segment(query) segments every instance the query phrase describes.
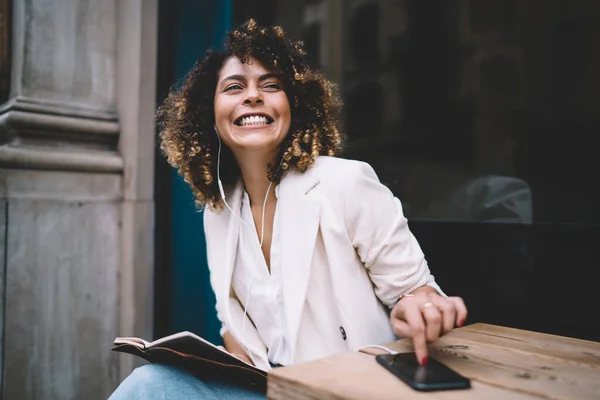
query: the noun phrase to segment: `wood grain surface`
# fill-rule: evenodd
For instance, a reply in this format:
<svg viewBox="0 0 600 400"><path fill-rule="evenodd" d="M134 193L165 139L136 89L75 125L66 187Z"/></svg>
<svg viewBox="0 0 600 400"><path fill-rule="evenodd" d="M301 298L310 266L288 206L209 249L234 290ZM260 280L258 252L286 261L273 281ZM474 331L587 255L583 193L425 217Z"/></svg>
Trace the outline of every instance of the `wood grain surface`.
<svg viewBox="0 0 600 400"><path fill-rule="evenodd" d="M424 393L416 392L375 362L374 356L384 351L370 347L362 351L345 353L307 363L276 369L269 375L268 398L276 400L339 399L349 400L370 399L594 399L600 399L600 343L484 324L476 324L454 330L430 346L430 355L472 380L472 388L467 390L430 392ZM412 352L412 343L408 339L384 345L399 352Z"/></svg>

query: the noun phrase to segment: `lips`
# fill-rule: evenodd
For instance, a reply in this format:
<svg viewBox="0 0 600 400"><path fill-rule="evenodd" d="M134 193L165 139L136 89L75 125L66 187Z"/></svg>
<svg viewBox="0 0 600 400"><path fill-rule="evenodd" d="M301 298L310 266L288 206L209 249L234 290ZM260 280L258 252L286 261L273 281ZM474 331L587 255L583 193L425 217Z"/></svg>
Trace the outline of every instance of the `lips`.
<svg viewBox="0 0 600 400"><path fill-rule="evenodd" d="M242 115L235 119L234 124L238 126L249 126L264 125L268 125L274 122L273 118L267 114L263 113L248 113Z"/></svg>

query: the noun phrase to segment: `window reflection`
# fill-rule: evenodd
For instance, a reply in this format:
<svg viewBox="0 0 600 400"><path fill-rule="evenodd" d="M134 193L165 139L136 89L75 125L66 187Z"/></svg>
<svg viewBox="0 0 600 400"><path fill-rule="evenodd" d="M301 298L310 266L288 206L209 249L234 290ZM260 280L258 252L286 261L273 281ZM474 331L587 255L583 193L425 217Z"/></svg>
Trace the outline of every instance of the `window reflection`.
<svg viewBox="0 0 600 400"><path fill-rule="evenodd" d="M277 3L273 22L281 23L292 37L305 40L311 56L329 77L338 84L345 104L343 121L349 137L346 156L371 162L381 178L403 201L407 216L413 220L533 223L600 223L600 214L596 206L600 199L594 188L600 167L592 141L600 130L600 59L594 55L600 53L600 3L581 0L548 2L508 0L490 1L479 0L291 0Z"/></svg>

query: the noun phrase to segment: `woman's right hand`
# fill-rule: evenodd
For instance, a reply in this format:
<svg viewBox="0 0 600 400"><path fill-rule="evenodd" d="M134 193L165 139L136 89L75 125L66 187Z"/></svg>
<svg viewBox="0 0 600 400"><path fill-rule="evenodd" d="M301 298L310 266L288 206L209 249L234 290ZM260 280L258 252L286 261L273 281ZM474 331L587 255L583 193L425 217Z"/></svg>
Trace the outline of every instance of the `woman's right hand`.
<svg viewBox="0 0 600 400"><path fill-rule="evenodd" d="M390 317L394 332L397 336L412 339L417 359L421 365L426 365L428 352L427 344L433 342L450 331L456 326L460 327L464 324L468 312L463 300L459 297L445 297L440 295L435 288L424 286L413 291L410 296L402 297L392 310Z"/></svg>
<svg viewBox="0 0 600 400"><path fill-rule="evenodd" d="M250 358L246 354L242 354L233 352L229 352L224 346L217 346L218 348L247 363L251 365L255 365L254 364Z"/></svg>

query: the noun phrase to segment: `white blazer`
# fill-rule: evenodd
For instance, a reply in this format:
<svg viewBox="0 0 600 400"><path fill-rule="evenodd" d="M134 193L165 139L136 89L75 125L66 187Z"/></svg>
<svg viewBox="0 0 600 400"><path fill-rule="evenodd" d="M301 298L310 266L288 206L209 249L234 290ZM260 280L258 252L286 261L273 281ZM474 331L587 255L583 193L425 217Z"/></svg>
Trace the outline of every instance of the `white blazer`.
<svg viewBox="0 0 600 400"><path fill-rule="evenodd" d="M395 339L389 320L389 310L401 295L408 293L423 285L433 286L443 295L430 272L420 246L408 228L400 202L389 189L380 183L373 169L367 163L322 156L304 174L293 170L280 181L277 210L280 221L281 260L284 308L287 321L287 337L294 360L306 361L298 351L298 335L306 298L317 299L320 306L316 311L340 317L327 319L321 325L319 335L342 335L347 349L352 350L370 344L381 344ZM204 220L211 284L216 296L217 315L223 326L221 333L227 331L250 352L259 368L270 370L266 348L250 320L246 320L242 338L243 308L233 292L231 284L241 222L227 208L220 212L208 211L204 212ZM331 279L332 291L323 290L322 286L310 280L310 271L315 268L326 269ZM228 196L227 201L233 210L240 210L243 187L241 181ZM319 339L302 337L305 343Z"/></svg>

